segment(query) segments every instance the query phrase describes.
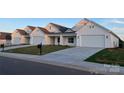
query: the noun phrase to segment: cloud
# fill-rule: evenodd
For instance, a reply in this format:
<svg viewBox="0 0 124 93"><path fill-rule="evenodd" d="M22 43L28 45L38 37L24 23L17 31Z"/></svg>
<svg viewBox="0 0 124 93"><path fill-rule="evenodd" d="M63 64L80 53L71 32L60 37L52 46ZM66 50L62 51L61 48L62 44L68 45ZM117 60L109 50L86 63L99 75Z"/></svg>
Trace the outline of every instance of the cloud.
<svg viewBox="0 0 124 93"><path fill-rule="evenodd" d="M124 24L124 20L119 19L115 19L111 21L111 23L122 24Z"/></svg>
<svg viewBox="0 0 124 93"><path fill-rule="evenodd" d="M100 23L104 26L106 26L119 25L124 25L124 18L113 18L109 19L110 18L103 20L104 21Z"/></svg>
<svg viewBox="0 0 124 93"><path fill-rule="evenodd" d="M112 30L117 31L124 31L124 27L113 27Z"/></svg>
<svg viewBox="0 0 124 93"><path fill-rule="evenodd" d="M118 34L120 34L124 35L124 27L114 27L113 26L112 31Z"/></svg>

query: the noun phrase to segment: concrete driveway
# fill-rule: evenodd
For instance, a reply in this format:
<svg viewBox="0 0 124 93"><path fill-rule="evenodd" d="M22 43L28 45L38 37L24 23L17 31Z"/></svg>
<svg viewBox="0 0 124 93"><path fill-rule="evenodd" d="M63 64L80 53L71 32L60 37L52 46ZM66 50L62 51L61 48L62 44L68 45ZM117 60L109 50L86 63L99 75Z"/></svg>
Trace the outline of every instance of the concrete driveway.
<svg viewBox="0 0 124 93"><path fill-rule="evenodd" d="M79 62L80 63L81 62L90 56L101 50L102 50L102 48L98 48L84 47L74 47L76 48L71 48L59 51L47 54L40 57L42 60L45 60L57 62L68 63L72 63Z"/></svg>

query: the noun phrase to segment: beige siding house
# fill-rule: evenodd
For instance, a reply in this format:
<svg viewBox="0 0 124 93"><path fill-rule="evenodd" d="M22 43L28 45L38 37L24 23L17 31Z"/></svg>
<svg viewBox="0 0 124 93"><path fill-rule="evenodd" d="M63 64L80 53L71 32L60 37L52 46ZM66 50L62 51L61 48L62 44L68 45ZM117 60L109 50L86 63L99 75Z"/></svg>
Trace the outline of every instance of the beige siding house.
<svg viewBox="0 0 124 93"><path fill-rule="evenodd" d="M12 34L12 44L15 45L24 44L28 44L29 43L28 39L29 41L29 36L27 32L24 30L20 29L16 29Z"/></svg>
<svg viewBox="0 0 124 93"><path fill-rule="evenodd" d="M12 43L13 45L26 44L30 44L30 33L37 27L32 26L28 26L23 29L16 29L12 34Z"/></svg>
<svg viewBox="0 0 124 93"><path fill-rule="evenodd" d="M0 33L0 44L11 45L11 33L1 32Z"/></svg>

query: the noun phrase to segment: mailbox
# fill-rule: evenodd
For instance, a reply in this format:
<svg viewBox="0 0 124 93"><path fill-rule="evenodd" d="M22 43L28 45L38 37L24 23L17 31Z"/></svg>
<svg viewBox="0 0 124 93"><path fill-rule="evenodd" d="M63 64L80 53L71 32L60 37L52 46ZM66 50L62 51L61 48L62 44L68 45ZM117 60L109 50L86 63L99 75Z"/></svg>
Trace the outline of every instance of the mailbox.
<svg viewBox="0 0 124 93"><path fill-rule="evenodd" d="M4 48L4 44L1 44L1 48Z"/></svg>
<svg viewBox="0 0 124 93"><path fill-rule="evenodd" d="M38 43L37 48L39 48L40 54L41 56L42 52L42 46L43 48L42 44L43 43L39 44Z"/></svg>
<svg viewBox="0 0 124 93"><path fill-rule="evenodd" d="M2 49L2 51L4 51L4 49L5 45L3 44L0 45Z"/></svg>
<svg viewBox="0 0 124 93"><path fill-rule="evenodd" d="M42 46L43 45L39 44L38 43L37 48L42 48Z"/></svg>

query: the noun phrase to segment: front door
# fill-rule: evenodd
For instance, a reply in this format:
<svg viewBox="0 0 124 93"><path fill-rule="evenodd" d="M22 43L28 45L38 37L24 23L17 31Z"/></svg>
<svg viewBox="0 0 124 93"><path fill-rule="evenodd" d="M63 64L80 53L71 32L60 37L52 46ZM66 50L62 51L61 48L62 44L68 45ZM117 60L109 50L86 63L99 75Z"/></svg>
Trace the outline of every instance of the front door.
<svg viewBox="0 0 124 93"><path fill-rule="evenodd" d="M60 45L60 37L58 37L57 40L58 45Z"/></svg>

